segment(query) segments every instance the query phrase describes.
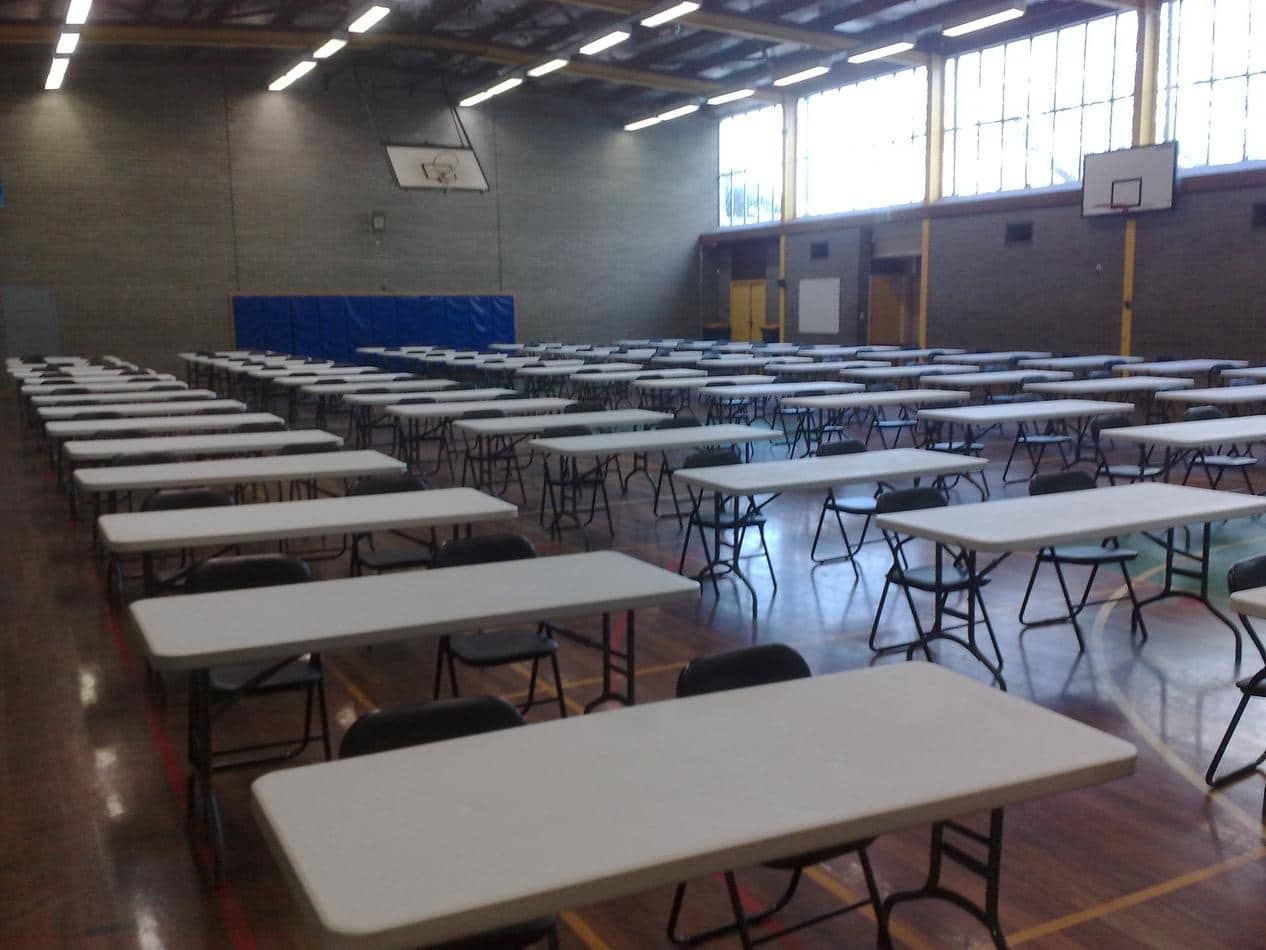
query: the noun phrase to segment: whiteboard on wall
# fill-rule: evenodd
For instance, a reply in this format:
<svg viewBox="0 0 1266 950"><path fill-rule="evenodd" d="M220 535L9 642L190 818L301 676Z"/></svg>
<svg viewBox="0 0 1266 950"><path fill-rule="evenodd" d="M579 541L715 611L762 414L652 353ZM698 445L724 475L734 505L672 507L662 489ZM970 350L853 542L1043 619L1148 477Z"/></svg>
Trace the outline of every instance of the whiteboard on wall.
<svg viewBox="0 0 1266 950"><path fill-rule="evenodd" d="M840 327L840 278L814 278L799 280L799 331L803 334L838 334Z"/></svg>

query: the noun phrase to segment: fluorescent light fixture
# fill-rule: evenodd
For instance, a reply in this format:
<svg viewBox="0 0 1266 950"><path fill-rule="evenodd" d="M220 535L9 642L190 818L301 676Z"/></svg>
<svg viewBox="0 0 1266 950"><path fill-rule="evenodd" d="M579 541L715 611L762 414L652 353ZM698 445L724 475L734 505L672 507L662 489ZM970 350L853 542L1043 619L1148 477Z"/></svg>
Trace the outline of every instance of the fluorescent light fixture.
<svg viewBox="0 0 1266 950"><path fill-rule="evenodd" d="M579 48L579 52L584 55L594 55L624 42L630 38L630 33L620 30L616 30Z"/></svg>
<svg viewBox="0 0 1266 950"><path fill-rule="evenodd" d="M911 42L902 41L848 56L847 63L860 64L880 59L912 50L915 45Z"/></svg>
<svg viewBox="0 0 1266 950"><path fill-rule="evenodd" d="M523 77L511 77L485 90L460 101L459 105L463 107L472 107L490 99L495 96L519 86L524 82Z"/></svg>
<svg viewBox="0 0 1266 950"><path fill-rule="evenodd" d="M779 87L789 86L821 76L829 72L829 67L824 65L818 65L789 75L778 78L773 81L773 85Z"/></svg>
<svg viewBox="0 0 1266 950"><path fill-rule="evenodd" d="M57 56L71 56L75 51L79 42L80 34L76 32L63 32L60 36L55 51Z"/></svg>
<svg viewBox="0 0 1266 950"><path fill-rule="evenodd" d="M747 98L753 95L755 90L750 88L746 88L715 96L707 100L708 105L716 106L725 104Z"/></svg>
<svg viewBox="0 0 1266 950"><path fill-rule="evenodd" d="M56 90L60 89L66 73L70 60L67 58L55 57L52 62L45 84L45 90Z"/></svg>
<svg viewBox="0 0 1266 950"><path fill-rule="evenodd" d="M624 126L624 130L632 132L647 128L658 124L663 120L658 116L651 116L646 118L629 123Z"/></svg>
<svg viewBox="0 0 1266 950"><path fill-rule="evenodd" d="M339 38L331 38L313 53L314 59L326 59L336 54L347 45L347 41Z"/></svg>
<svg viewBox="0 0 1266 950"><path fill-rule="evenodd" d="M282 91L316 67L316 61L306 60L295 65L288 72L271 83L268 88L271 91Z"/></svg>
<svg viewBox="0 0 1266 950"><path fill-rule="evenodd" d="M691 114L699 110L700 106L695 102L690 104L681 106L671 110L658 114L657 117L660 121L668 121Z"/></svg>
<svg viewBox="0 0 1266 950"><path fill-rule="evenodd" d="M87 22L88 17L92 4L92 0L71 0L66 17L66 23L70 25L81 25Z"/></svg>
<svg viewBox="0 0 1266 950"><path fill-rule="evenodd" d="M700 8L700 3L684 0L675 5L641 20L641 26L649 28L656 27L694 12Z"/></svg>
<svg viewBox="0 0 1266 950"><path fill-rule="evenodd" d="M943 36L954 38L1020 18L1025 14L1025 7L1021 4L1014 4L965 22L943 29Z"/></svg>
<svg viewBox="0 0 1266 950"><path fill-rule="evenodd" d="M527 75L535 79L564 68L569 64L569 60L561 58L556 58L538 65L527 70Z"/></svg>
<svg viewBox="0 0 1266 950"><path fill-rule="evenodd" d="M391 12L389 7L378 5L373 5L348 26L348 32L359 34L367 32L375 26Z"/></svg>

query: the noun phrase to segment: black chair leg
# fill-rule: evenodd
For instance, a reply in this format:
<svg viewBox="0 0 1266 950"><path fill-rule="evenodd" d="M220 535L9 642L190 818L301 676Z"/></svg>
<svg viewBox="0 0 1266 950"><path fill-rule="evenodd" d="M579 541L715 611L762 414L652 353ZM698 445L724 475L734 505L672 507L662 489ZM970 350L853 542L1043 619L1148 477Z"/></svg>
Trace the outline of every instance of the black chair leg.
<svg viewBox="0 0 1266 950"><path fill-rule="evenodd" d="M568 714L564 694L564 688L558 661L557 653L552 653L550 658L560 718L566 718Z"/></svg>
<svg viewBox="0 0 1266 950"><path fill-rule="evenodd" d="M1249 702L1253 698L1247 691L1242 697L1232 717L1205 775L1206 783L1212 787L1220 787L1254 772L1266 759L1266 750L1255 760L1220 777L1216 776L1217 770Z"/></svg>

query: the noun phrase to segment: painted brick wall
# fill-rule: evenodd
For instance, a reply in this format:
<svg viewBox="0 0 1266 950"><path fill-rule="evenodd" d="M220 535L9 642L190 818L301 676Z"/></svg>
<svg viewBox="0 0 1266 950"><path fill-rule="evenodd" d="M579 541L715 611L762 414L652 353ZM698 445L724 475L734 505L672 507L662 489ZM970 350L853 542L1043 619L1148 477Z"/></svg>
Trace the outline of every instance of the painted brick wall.
<svg viewBox="0 0 1266 950"><path fill-rule="evenodd" d="M406 192L394 187L380 141L455 141L451 118L434 88L410 94L404 78L343 69L327 86L313 79L283 95L265 92L268 74L251 69L201 65L95 63L77 60L62 94L42 93L43 68L29 61L0 65L0 169L9 206L0 210L0 284L45 285L54 290L64 350L114 352L170 367L176 349L226 346L231 338L227 299L233 290L294 292L361 291L511 292L516 295L520 336L589 339L695 332L701 317L695 237L715 226L716 124L702 117L628 135L614 117L583 103L524 91L462 114L493 189L489 194ZM375 236L367 223L374 209L387 212L387 231Z"/></svg>

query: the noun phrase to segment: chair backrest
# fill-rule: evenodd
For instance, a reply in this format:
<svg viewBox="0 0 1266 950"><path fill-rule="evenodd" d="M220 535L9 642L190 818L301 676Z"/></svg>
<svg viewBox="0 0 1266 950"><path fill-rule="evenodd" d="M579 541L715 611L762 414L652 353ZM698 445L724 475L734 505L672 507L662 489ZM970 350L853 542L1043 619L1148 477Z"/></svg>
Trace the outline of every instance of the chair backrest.
<svg viewBox="0 0 1266 950"><path fill-rule="evenodd" d="M1093 476L1083 471L1077 469L1036 475L1029 482L1029 494L1033 496L1090 489L1095 488L1097 484Z"/></svg>
<svg viewBox="0 0 1266 950"><path fill-rule="evenodd" d="M893 383L875 383L867 386L867 391L872 392L892 392L897 391L899 387Z"/></svg>
<svg viewBox="0 0 1266 950"><path fill-rule="evenodd" d="M461 414L460 418L464 420L471 420L497 418L504 418L507 414L503 410L488 408L490 409L470 410Z"/></svg>
<svg viewBox="0 0 1266 950"><path fill-rule="evenodd" d="M234 505L234 498L226 492L202 488L188 488L184 489L162 489L142 500L141 511L147 511L219 507L226 507Z"/></svg>
<svg viewBox="0 0 1266 950"><path fill-rule="evenodd" d="M120 464L125 464L131 466L165 464L170 464L180 461L179 456L173 453L154 452L146 454L129 456L122 460Z"/></svg>
<svg viewBox="0 0 1266 950"><path fill-rule="evenodd" d="M155 392L182 392L187 391L185 387L177 383L161 384L150 387L150 391Z"/></svg>
<svg viewBox="0 0 1266 950"><path fill-rule="evenodd" d="M428 486L420 476L407 474L371 476L363 478L349 488L347 495L352 496L362 496L426 490Z"/></svg>
<svg viewBox="0 0 1266 950"><path fill-rule="evenodd" d="M1097 418L1091 421L1091 430L1094 438L1097 442L1101 432L1114 428L1127 427L1133 425L1132 420L1123 415L1115 415L1111 416Z"/></svg>
<svg viewBox="0 0 1266 950"><path fill-rule="evenodd" d="M737 452L732 449L721 449L696 452L686 457L678 468L685 469L727 465L740 464L741 460Z"/></svg>
<svg viewBox="0 0 1266 950"><path fill-rule="evenodd" d="M308 563L294 556L274 553L218 557L203 562L190 572L186 585L187 593L200 593L292 584L312 580L312 572Z"/></svg>
<svg viewBox="0 0 1266 950"><path fill-rule="evenodd" d="M1214 406L1210 405L1193 406L1186 410L1183 415L1183 421L1206 421L1224 418L1224 414Z"/></svg>
<svg viewBox="0 0 1266 950"><path fill-rule="evenodd" d="M679 674L676 690L677 697L686 697L811 677L811 670L801 655L790 646L779 643L768 643L692 660Z"/></svg>
<svg viewBox="0 0 1266 950"><path fill-rule="evenodd" d="M434 555L432 569L535 558L537 553L530 540L520 534L502 533L475 537L453 539L443 544Z"/></svg>
<svg viewBox="0 0 1266 950"><path fill-rule="evenodd" d="M1236 562L1228 571L1227 580L1228 591L1232 593L1242 590L1266 586L1266 555L1259 555Z"/></svg>
<svg viewBox="0 0 1266 950"><path fill-rule="evenodd" d="M494 401L516 400L521 399L528 398L527 393L517 392L509 392L495 396Z"/></svg>
<svg viewBox="0 0 1266 950"><path fill-rule="evenodd" d="M284 421L280 420L274 421L262 421L246 423L237 428L236 431L240 433L267 432L282 431L286 429L286 425Z"/></svg>
<svg viewBox="0 0 1266 950"><path fill-rule="evenodd" d="M122 418L122 413L115 411L89 411L85 412L77 412L72 415L73 421L91 421Z"/></svg>
<svg viewBox="0 0 1266 950"><path fill-rule="evenodd" d="M847 439L839 441L821 444L815 454L819 457L827 457L856 454L867 451L866 445L857 439Z"/></svg>
<svg viewBox="0 0 1266 950"><path fill-rule="evenodd" d="M567 406L564 410L564 414L581 413L598 412L605 411L606 407L604 403L596 401L580 401Z"/></svg>
<svg viewBox="0 0 1266 950"><path fill-rule="evenodd" d="M439 401L437 397L425 395L403 396L395 404L411 404L434 403Z"/></svg>
<svg viewBox="0 0 1266 950"><path fill-rule="evenodd" d="M68 387L56 386L48 388L49 394L62 395L85 395L91 393L88 387Z"/></svg>
<svg viewBox="0 0 1266 950"><path fill-rule="evenodd" d="M282 446L278 451L277 455L299 455L332 452L339 451L339 446L332 442L311 444L299 443Z"/></svg>
<svg viewBox="0 0 1266 950"><path fill-rule="evenodd" d="M654 429L672 429L693 428L698 427L702 424L700 420L692 414L687 411L682 411L672 418L661 421L655 424Z"/></svg>
<svg viewBox="0 0 1266 950"><path fill-rule="evenodd" d="M544 434L551 438L571 437L578 436L584 436L593 434L592 429L583 425L571 424L569 425L547 426L544 430Z"/></svg>
<svg viewBox="0 0 1266 950"><path fill-rule="evenodd" d="M1086 375L1086 379L1107 379L1114 378L1114 373L1107 369L1089 371Z"/></svg>
<svg viewBox="0 0 1266 950"><path fill-rule="evenodd" d="M937 489L925 486L894 490L882 493L876 501L876 514L885 514L934 508L947 506L947 502L943 494Z"/></svg>

